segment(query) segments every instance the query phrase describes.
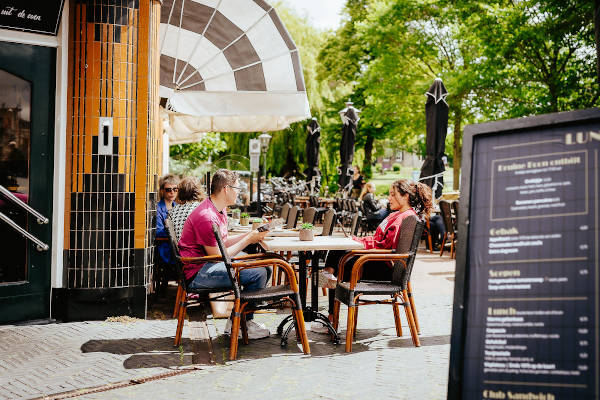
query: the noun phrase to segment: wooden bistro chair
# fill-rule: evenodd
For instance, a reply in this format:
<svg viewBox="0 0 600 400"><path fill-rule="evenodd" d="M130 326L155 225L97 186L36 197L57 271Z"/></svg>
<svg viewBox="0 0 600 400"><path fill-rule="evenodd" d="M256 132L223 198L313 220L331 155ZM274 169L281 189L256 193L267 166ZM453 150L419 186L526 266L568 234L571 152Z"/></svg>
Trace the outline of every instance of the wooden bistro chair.
<svg viewBox="0 0 600 400"><path fill-rule="evenodd" d="M171 267L170 265L163 261L159 253L158 248L162 243L168 242L169 239L165 237L156 237L155 239L154 264L152 274L152 289L153 293L157 296L165 294L168 286L169 274Z"/></svg>
<svg viewBox="0 0 600 400"><path fill-rule="evenodd" d="M304 209L302 217L302 222L305 223L309 223L314 225L317 211L316 208L315 208L311 206Z"/></svg>
<svg viewBox="0 0 600 400"><path fill-rule="evenodd" d="M352 352L352 344L356 331L358 311L358 306L373 304L392 304L397 336L402 336L399 305L404 307L413 343L416 347L420 346L417 324L415 318L414 302L409 291L409 283L413 265L424 224L415 216L408 216L403 220L396 250L371 249L367 250L354 250L349 252L340 260L337 285L335 290L334 317L333 328L338 330L340 303L348 305L347 329L346 334L346 352ZM361 272L364 264L369 261L393 261L393 275L391 281L360 281ZM351 257L359 256L352 268L350 282L342 282L345 264ZM360 298L365 295L382 295L391 296L391 299L379 300L364 300Z"/></svg>
<svg viewBox="0 0 600 400"><path fill-rule="evenodd" d="M323 207L319 205L319 200L318 196L312 194L309 198L309 202L310 206L315 208L316 212L315 218L317 221L321 221L324 213L326 212L328 208L327 207Z"/></svg>
<svg viewBox="0 0 600 400"><path fill-rule="evenodd" d="M459 200L455 200L451 203L452 207L453 214L454 230L456 235L458 234L458 230L459 212Z"/></svg>
<svg viewBox="0 0 600 400"><path fill-rule="evenodd" d="M336 218L336 212L334 209L330 209L325 212L323 220L323 227L322 231L321 236L330 236L332 235L335 224Z"/></svg>
<svg viewBox="0 0 600 400"><path fill-rule="evenodd" d="M248 344L248 338L245 315L260 309L270 308L288 301L292 303L292 311L296 333L302 344L304 354L310 354L310 349L304 321L299 291L294 271L291 265L279 258L271 258L239 261L235 260L232 262L225 248L217 226L213 223L212 228L223 260L227 269L235 297L234 301L230 345L230 360L237 359L238 335L241 326L244 343ZM247 293L242 293L238 281L240 269L271 266L282 269L286 275L286 284L273 286ZM257 305L267 301L268 305Z"/></svg>
<svg viewBox="0 0 600 400"><path fill-rule="evenodd" d="M358 231L360 226L360 222L362 218L362 215L360 211L356 211L353 216L351 221L350 230L350 235L358 236Z"/></svg>
<svg viewBox="0 0 600 400"><path fill-rule="evenodd" d="M300 209L300 207L296 205L296 206L291 207L287 216L285 228L288 229L292 229L296 228L296 226Z"/></svg>
<svg viewBox="0 0 600 400"><path fill-rule="evenodd" d="M280 213L280 218L284 220L287 220L288 214L292 204L286 203L282 206Z"/></svg>
<svg viewBox="0 0 600 400"><path fill-rule="evenodd" d="M197 263L221 261L221 256L211 256L187 258L181 257L176 240L175 230L171 219L167 218L165 224L169 237L169 242L176 262L176 266L178 274L178 288L176 296L173 314L173 318L178 320L176 332L174 340L174 346L179 346L181 342L182 331L188 307L192 306L196 306L209 301L232 301L223 299L230 294L232 290L231 286L219 288L205 289L188 289L187 285L183 272L184 266L191 263ZM239 256L236 260L244 260L269 258L278 257L275 253L261 253ZM221 294L211 298L210 295L219 293Z"/></svg>
<svg viewBox="0 0 600 400"><path fill-rule="evenodd" d="M446 232L442 239L440 254L440 258L442 256L445 249L446 243L450 243L450 257L453 258L455 257L455 248L456 234L454 224L452 218L451 202L446 200L440 200L439 203L440 212L444 225Z"/></svg>
<svg viewBox="0 0 600 400"><path fill-rule="evenodd" d="M220 256L211 256L192 258L182 258L180 254L176 241L176 236L173 222L167 217L165 224L169 237L169 241L173 255L176 261L176 265L178 274L178 287L173 314L173 318L177 318L178 321L174 341L174 346L179 346L181 343L182 332L188 306L196 305L208 301L210 294L222 292L230 292L232 287L227 287L211 289L188 289L183 270L185 265L192 262L196 263L212 261L220 261Z"/></svg>

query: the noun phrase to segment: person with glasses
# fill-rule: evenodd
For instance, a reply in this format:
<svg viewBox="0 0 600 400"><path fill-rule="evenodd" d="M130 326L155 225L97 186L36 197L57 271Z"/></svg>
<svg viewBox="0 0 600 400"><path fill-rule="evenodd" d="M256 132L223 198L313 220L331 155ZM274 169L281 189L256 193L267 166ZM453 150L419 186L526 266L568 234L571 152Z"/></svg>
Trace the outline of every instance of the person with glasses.
<svg viewBox="0 0 600 400"><path fill-rule="evenodd" d="M165 221L169 211L176 205L175 200L177 196L179 180L176 176L169 174L162 177L159 181L159 194L160 200L157 204L156 227L156 231L155 236L157 240L157 248L159 256L162 262L169 265L174 265L175 263L168 240L168 234L165 225Z"/></svg>
<svg viewBox="0 0 600 400"><path fill-rule="evenodd" d="M237 173L224 169L215 171L211 181L211 195L193 210L185 222L179 243L179 249L182 257L200 257L208 255L221 255L212 230L212 224L218 226L223 242L230 257L234 257L240 254L250 244L259 243L268 233L255 230L245 234L229 237L227 226L227 207L235 204L240 190L239 178ZM208 263L188 264L184 267L184 274L189 288L218 288L231 286L228 273L224 262L206 262ZM238 273L243 292L250 292L265 288L272 272L269 267L243 269ZM251 340L269 336L270 332L264 325L253 321L253 315L248 313L247 318L248 335ZM231 318L225 326L225 333L229 334L231 330Z"/></svg>

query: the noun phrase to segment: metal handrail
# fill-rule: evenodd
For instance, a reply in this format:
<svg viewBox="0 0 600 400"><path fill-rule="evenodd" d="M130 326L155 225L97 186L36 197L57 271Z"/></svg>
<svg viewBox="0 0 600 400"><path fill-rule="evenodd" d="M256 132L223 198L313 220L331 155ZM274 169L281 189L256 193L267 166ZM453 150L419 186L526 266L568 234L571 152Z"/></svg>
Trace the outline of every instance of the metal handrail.
<svg viewBox="0 0 600 400"><path fill-rule="evenodd" d="M1 212L0 213L0 220L2 220L20 233L26 238L30 240L36 244L39 251L47 251L49 248L49 246L32 235L16 223L10 218Z"/></svg>
<svg viewBox="0 0 600 400"><path fill-rule="evenodd" d="M49 219L44 216L19 199L7 189L4 186L0 185L0 193L1 193L14 203L22 208L34 216L37 220L38 224L45 224L49 223Z"/></svg>

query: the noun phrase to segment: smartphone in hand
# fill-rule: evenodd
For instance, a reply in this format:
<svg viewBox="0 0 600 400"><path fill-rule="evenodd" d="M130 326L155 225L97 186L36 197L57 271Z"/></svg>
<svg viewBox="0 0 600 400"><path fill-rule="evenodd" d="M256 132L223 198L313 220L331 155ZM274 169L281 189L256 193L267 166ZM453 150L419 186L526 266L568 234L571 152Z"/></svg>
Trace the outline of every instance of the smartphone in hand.
<svg viewBox="0 0 600 400"><path fill-rule="evenodd" d="M270 228L270 223L267 223L262 225L257 228L257 231L260 232L268 231Z"/></svg>
<svg viewBox="0 0 600 400"><path fill-rule="evenodd" d="M261 232L267 231L275 228L284 224L282 219L274 219L274 220L268 223L262 225L257 228L258 231Z"/></svg>

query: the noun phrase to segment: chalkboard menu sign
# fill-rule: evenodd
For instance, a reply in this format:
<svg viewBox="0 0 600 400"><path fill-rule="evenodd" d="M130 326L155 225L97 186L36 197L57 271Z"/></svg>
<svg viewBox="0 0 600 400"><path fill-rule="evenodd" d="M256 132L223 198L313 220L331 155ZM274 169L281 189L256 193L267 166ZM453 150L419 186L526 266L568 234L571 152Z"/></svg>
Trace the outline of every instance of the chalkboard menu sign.
<svg viewBox="0 0 600 400"><path fill-rule="evenodd" d="M461 192L458 227L458 245L448 398L453 399L516 399L539 400L600 398L599 339L600 285L599 230L600 108L467 126L464 133Z"/></svg>
<svg viewBox="0 0 600 400"><path fill-rule="evenodd" d="M3 0L0 5L0 28L27 31L36 33L56 35L60 22L64 0Z"/></svg>

